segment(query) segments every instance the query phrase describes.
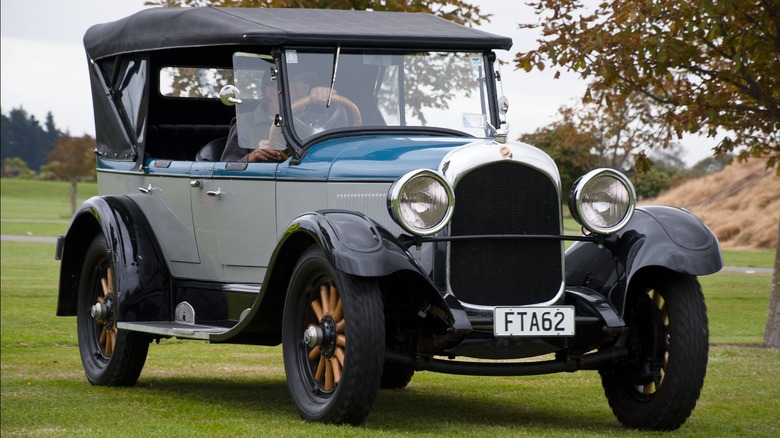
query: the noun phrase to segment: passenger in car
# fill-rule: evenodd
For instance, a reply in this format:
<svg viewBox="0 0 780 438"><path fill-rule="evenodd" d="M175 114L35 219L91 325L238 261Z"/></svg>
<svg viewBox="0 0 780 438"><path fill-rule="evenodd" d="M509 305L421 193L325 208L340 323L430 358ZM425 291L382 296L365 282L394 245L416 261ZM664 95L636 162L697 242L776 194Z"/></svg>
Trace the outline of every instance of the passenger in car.
<svg viewBox="0 0 780 438"><path fill-rule="evenodd" d="M272 145L269 139L262 139L257 143L257 148L248 153L239 145L237 123L233 123L228 134L226 145L221 157L220 161L276 162L285 160L288 156L286 152L283 137L280 132L276 139L282 145ZM313 103L324 104L329 100L330 88L310 85L317 79L313 73L301 73L291 77L290 88L291 103L310 95ZM264 85L263 98L256 112L261 112L260 117L265 117L268 122L261 125L271 127L265 134L270 134L270 129L280 129L273 126L273 120L280 111L276 84L269 81Z"/></svg>

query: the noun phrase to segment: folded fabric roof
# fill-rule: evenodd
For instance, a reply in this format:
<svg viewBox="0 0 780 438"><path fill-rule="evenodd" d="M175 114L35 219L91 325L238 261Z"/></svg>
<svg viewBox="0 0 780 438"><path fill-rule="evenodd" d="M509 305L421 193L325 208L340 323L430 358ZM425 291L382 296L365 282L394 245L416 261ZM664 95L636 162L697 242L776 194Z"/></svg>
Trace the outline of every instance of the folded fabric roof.
<svg viewBox="0 0 780 438"><path fill-rule="evenodd" d="M509 49L512 44L511 38L499 36L451 22L427 13L382 12L370 11L263 8L221 8L209 7L187 8L162 8L146 9L117 21L92 26L84 35L84 44L90 58L97 59L124 53L173 48L224 45L287 45L403 48L437 50L466 50Z"/></svg>

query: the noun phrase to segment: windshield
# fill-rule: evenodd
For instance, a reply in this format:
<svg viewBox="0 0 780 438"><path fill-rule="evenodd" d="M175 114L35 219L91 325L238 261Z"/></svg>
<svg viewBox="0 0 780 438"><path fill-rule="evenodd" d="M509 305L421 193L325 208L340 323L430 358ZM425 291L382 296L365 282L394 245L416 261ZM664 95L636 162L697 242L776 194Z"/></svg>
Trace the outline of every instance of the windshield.
<svg viewBox="0 0 780 438"><path fill-rule="evenodd" d="M487 125L490 121L488 100L490 95L486 87L485 57L483 53L443 52L337 52L286 50L284 54L289 99L288 104L292 105L293 127L298 138L304 141L314 135L330 130L360 126L364 128L397 128L420 127L448 129L479 137L488 136Z"/></svg>

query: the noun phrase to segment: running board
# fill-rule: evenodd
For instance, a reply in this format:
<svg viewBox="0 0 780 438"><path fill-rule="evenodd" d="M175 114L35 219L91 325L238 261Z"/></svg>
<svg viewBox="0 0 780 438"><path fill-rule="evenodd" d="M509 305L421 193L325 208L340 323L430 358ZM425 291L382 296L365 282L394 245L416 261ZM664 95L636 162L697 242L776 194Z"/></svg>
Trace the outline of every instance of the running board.
<svg viewBox="0 0 780 438"><path fill-rule="evenodd" d="M120 322L116 324L118 329L151 334L166 337L174 337L184 339L210 340L211 336L228 332L230 329L225 327L199 324L192 324L173 322L144 322L140 323Z"/></svg>

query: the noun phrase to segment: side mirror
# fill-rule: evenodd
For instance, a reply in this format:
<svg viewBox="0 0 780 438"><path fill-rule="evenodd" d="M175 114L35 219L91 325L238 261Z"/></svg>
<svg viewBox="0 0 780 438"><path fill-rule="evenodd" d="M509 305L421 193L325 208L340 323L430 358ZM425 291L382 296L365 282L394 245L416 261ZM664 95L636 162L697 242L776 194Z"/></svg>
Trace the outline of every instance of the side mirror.
<svg viewBox="0 0 780 438"><path fill-rule="evenodd" d="M232 106L242 103L242 100L238 98L239 92L237 88L233 85L228 84L228 85L223 86L219 93L220 100L224 105L228 106Z"/></svg>

